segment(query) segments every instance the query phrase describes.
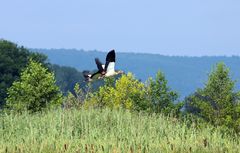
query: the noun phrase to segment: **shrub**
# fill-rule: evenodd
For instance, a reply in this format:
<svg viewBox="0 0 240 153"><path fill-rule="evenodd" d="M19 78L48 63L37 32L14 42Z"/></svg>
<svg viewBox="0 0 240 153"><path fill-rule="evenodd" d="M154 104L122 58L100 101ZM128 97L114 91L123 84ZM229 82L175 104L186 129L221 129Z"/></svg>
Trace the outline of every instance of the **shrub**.
<svg viewBox="0 0 240 153"><path fill-rule="evenodd" d="M80 108L84 103L84 102L88 96L88 93L84 93L83 91L80 87L78 83L76 83L74 89L73 93L69 91L67 95L64 100L64 107L65 109L72 108Z"/></svg>
<svg viewBox="0 0 240 153"><path fill-rule="evenodd" d="M108 80L112 78L106 78L105 81L105 85L99 88L99 90L93 94L91 98L87 101L87 106L103 107L118 108L124 108L132 110L146 110L149 106L145 98L145 88L144 84L134 78L134 76L130 73L126 74L128 75L122 75L122 77L117 80L116 81L115 86L113 80Z"/></svg>
<svg viewBox="0 0 240 153"><path fill-rule="evenodd" d="M40 111L51 106L57 105L61 104L62 100L62 95L59 90L59 88L55 85L55 81L53 73L51 73L39 63L35 62L31 59L30 62L27 68L21 73L19 81L15 81L12 86L8 89L8 93L7 91L8 96L6 99L6 108L10 109L14 111L20 112L24 110L28 110L32 112Z"/></svg>

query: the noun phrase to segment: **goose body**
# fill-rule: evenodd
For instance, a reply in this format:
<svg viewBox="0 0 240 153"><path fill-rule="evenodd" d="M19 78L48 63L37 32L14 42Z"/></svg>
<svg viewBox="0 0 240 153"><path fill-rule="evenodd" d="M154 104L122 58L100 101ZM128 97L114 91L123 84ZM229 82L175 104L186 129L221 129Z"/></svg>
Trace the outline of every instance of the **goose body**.
<svg viewBox="0 0 240 153"><path fill-rule="evenodd" d="M97 79L103 78L104 77L108 77L123 73L123 71L115 71L115 60L116 56L115 54L115 50L110 50L112 51L109 51L106 57L106 61L104 66L98 58L95 58L95 62L97 66L98 70L96 73L90 74L90 72L88 71L84 71L83 74L87 81L91 81Z"/></svg>

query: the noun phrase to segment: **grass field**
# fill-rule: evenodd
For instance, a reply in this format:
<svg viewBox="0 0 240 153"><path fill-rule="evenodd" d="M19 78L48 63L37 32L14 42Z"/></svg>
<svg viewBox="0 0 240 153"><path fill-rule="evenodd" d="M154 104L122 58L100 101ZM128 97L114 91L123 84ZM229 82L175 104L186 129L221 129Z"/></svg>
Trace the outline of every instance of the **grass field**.
<svg viewBox="0 0 240 153"><path fill-rule="evenodd" d="M122 110L118 111L116 110L112 111L108 109L102 110L60 110L50 111L46 113L31 115L26 113L21 115L4 115L0 116L0 152L20 152L24 153L29 152L47 152L51 153L56 152L58 153L63 152L94 152L121 152L125 153L130 152L165 152L212 152L216 153L221 152L239 152L240 148L240 140L226 135L221 135L218 129L216 130L209 126L201 130L197 130L193 127L189 127L186 123L181 123L173 118L167 118L160 115L151 115L132 113Z"/></svg>

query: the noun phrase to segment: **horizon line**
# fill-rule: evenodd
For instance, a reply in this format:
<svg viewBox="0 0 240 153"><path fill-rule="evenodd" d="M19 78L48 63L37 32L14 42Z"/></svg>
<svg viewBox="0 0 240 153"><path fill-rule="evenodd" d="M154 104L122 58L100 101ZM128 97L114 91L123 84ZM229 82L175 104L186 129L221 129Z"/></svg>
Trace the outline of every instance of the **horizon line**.
<svg viewBox="0 0 240 153"><path fill-rule="evenodd" d="M156 55L162 56L175 57L186 57L193 58L210 57L236 57L240 58L240 55L233 55L235 54L229 55L223 55L225 54L221 55L187 55L171 54L164 54L153 52L145 52L129 51L117 51L117 53L124 54L139 54ZM104 51L96 49L92 49L88 50L84 49L70 48L32 48L24 47L30 50L36 50L40 51L41 49L44 50L69 50L73 51L90 52L95 52L106 53L109 51Z"/></svg>

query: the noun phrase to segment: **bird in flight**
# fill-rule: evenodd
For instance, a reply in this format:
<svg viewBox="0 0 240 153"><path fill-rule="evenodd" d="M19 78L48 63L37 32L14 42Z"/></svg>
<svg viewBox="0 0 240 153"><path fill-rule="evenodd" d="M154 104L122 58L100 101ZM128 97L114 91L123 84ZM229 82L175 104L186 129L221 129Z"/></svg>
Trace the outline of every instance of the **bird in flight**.
<svg viewBox="0 0 240 153"><path fill-rule="evenodd" d="M106 77L115 76L113 75L122 74L125 72L121 71L115 71L115 62L116 57L115 50L110 50L112 51L109 51L106 57L105 65L104 66L98 58L95 58L95 62L97 66L98 70L97 72L92 74L88 71L83 71L83 74L86 80L86 81L90 81L103 78Z"/></svg>

